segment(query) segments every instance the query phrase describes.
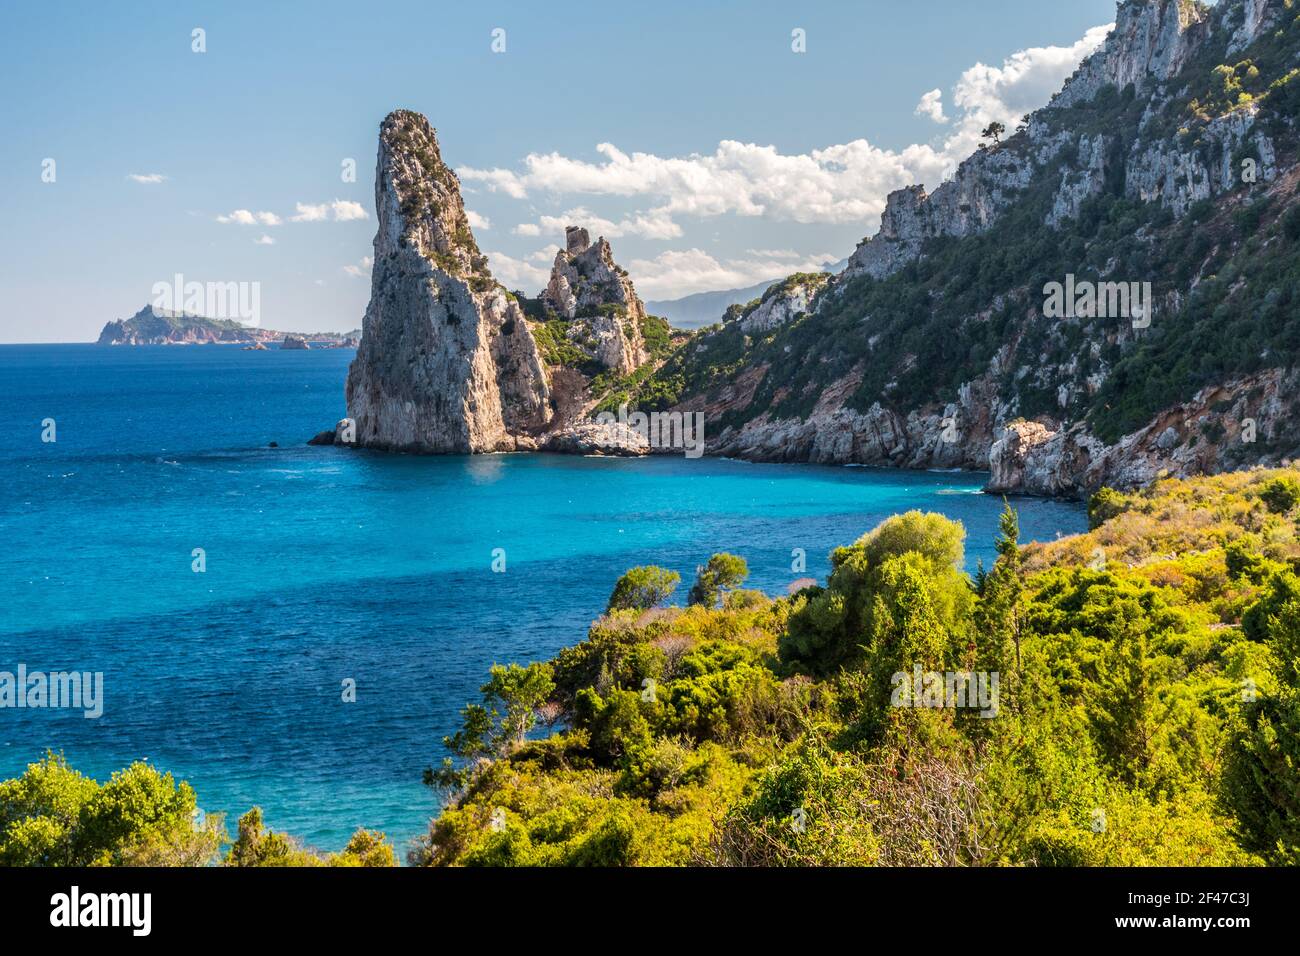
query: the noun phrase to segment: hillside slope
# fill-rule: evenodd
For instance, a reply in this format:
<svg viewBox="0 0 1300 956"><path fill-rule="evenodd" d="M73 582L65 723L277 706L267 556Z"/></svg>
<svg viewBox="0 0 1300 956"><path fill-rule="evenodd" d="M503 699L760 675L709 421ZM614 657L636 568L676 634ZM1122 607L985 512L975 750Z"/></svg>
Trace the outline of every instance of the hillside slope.
<svg viewBox="0 0 1300 956"><path fill-rule="evenodd" d="M898 515L833 554L830 580L775 599L742 589L744 561L715 555L684 607L664 607L677 577L654 567L627 572L585 640L546 663L493 668L480 701L466 707L464 729L445 742L461 759L426 772L426 782L452 791L413 862L440 865L1235 865L1300 863L1300 473L1293 469L1165 481L1132 496L1108 491L1093 498L1090 533L1019 548L1015 513L1006 513L996 566L969 579L958 571L965 530L939 515ZM944 686L967 677L979 690L976 699ZM530 733L539 717L561 728L543 740Z"/></svg>
<svg viewBox="0 0 1300 956"><path fill-rule="evenodd" d="M705 411L708 453L754 459L990 469L992 490L1078 496L1104 485L1138 487L1163 473L1187 475L1300 456L1296 355L1300 347L1300 211L1297 122L1300 105L1300 11L1291 0L1226 0L1211 8L1184 0L1122 0L1113 33L1052 100L1005 139L987 144L931 195L916 186L890 195L879 233L861 244L845 269L810 301L779 310L785 318L755 331L738 314L691 340L640 388L642 407Z"/></svg>

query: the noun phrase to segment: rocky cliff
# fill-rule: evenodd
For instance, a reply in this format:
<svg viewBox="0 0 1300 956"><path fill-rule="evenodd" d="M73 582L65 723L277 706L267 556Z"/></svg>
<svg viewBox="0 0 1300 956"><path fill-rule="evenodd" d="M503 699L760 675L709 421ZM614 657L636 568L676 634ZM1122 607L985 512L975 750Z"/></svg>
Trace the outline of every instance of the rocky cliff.
<svg viewBox="0 0 1300 956"><path fill-rule="evenodd" d="M1300 456L1294 368L1300 360L1300 214L1297 119L1300 108L1300 20L1291 0L1225 0L1212 8L1186 0L1123 0L1107 43L1084 62L1047 107L1030 115L1013 135L978 151L933 193L917 186L890 195L878 232L859 246L844 272L793 305L774 292L769 307L752 310L684 345L644 389L665 407L706 412L708 453L760 459L991 469L990 490L1080 496L1101 485L1134 486L1162 473L1183 475ZM1088 293L1061 314L1047 306L1052 284Z"/></svg>
<svg viewBox="0 0 1300 956"><path fill-rule="evenodd" d="M1244 149L1258 149L1265 181L1275 174L1271 139L1254 130L1258 107L1247 105L1207 121L1194 140L1174 135L1154 121L1179 97L1179 85L1199 78L1180 75L1212 38L1238 54L1278 23L1289 9L1287 0L1227 0L1216 10L1188 0L1122 0L1114 28L1101 49L1088 57L1046 108L1032 115L1015 142L1006 148L982 149L959 166L953 177L929 194L919 185L890 193L878 233L862 242L850 260L845 275L889 276L920 256L925 242L944 237L959 238L983 231L1019 200L1025 188L1049 166L1060 170L1060 186L1047 219L1053 226L1078 215L1082 202L1103 192L1109 170L1116 161L1124 164L1125 195L1145 202L1160 201L1181 215L1194 202L1234 188L1238 179L1230 160ZM1086 107L1108 89L1144 102L1139 132L1151 132L1125 143L1122 129L1079 131L1060 121L1072 107ZM1069 162L1057 162L1066 150L1072 153Z"/></svg>
<svg viewBox="0 0 1300 956"><path fill-rule="evenodd" d="M364 316L362 339L346 380L347 409L355 427L355 445L422 453L471 453L533 448L551 419L549 383L539 350L517 300L494 280L471 232L454 172L443 162L434 130L421 114L399 109L385 117L380 129L375 191L378 228L374 243L370 301Z"/></svg>
<svg viewBox="0 0 1300 956"><path fill-rule="evenodd" d="M618 266L604 237L592 243L586 229L569 226L546 289L537 298L506 290L494 279L471 231L455 173L443 162L434 130L422 115L398 109L381 123L376 180L377 233L374 242L371 294L358 351L346 381L348 419L312 440L317 444L336 443L416 453L475 453L539 449L578 453L640 454L646 450L620 431L592 419L599 402L617 395L623 381L653 358L646 334L653 331L659 352L671 343L666 323L647 315L626 271Z"/></svg>
<svg viewBox="0 0 1300 956"><path fill-rule="evenodd" d="M593 245L585 228L570 225L566 230L566 247L557 252L548 284L541 297L546 308L571 321L567 337L584 346L604 368L627 374L642 365L648 358L641 329L646 319L646 312L628 274L614 262L611 246L602 236Z"/></svg>

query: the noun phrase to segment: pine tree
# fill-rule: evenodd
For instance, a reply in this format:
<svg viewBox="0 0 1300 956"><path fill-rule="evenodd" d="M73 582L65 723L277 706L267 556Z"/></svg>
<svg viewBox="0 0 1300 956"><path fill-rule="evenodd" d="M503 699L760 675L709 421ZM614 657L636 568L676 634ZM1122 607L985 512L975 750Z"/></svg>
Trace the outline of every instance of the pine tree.
<svg viewBox="0 0 1300 956"><path fill-rule="evenodd" d="M1280 664L1278 671L1280 690L1275 696L1263 695L1252 701L1245 701L1233 731L1224 778L1225 799L1238 816L1244 845L1283 865L1300 865L1300 578L1286 571L1273 577L1269 592L1245 615L1244 629L1250 638L1267 642Z"/></svg>
<svg viewBox="0 0 1300 956"><path fill-rule="evenodd" d="M1012 702L1016 696L1021 672L1021 621L1023 594L1022 563L1018 540L1019 536L1018 515L1007 503L1000 519L1000 534L995 545L998 557L992 570L986 573L980 587L980 600L975 613L976 624L974 638L975 645L972 663L975 669L1001 673L1003 704Z"/></svg>

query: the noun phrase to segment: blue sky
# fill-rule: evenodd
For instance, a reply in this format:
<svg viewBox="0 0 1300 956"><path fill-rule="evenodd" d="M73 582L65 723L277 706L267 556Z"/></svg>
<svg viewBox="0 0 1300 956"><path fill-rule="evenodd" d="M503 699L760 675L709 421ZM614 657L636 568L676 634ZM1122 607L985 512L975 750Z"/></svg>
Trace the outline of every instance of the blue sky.
<svg viewBox="0 0 1300 956"><path fill-rule="evenodd" d="M373 172L377 124L391 108L423 111L438 130L445 159L461 174L480 245L505 283L536 293L565 220L574 219L606 233L645 299L746 285L850 253L857 241L877 230L885 193L915 180L933 187L972 146L975 125L1042 105L1114 18L1115 0L946 0L830 2L482 3L36 3L8 0L0 10L0 216L0 342L90 341L106 321L131 315L150 300L154 284L180 274L192 282L260 282L261 325L290 331L357 328L368 296L368 261L374 231ZM194 28L205 30L206 53L192 52ZM791 51L795 28L805 31L806 53ZM496 28L505 30L505 53L491 51ZM356 160L356 182L340 177L346 159ZM43 182L46 159L54 159L55 181Z"/></svg>

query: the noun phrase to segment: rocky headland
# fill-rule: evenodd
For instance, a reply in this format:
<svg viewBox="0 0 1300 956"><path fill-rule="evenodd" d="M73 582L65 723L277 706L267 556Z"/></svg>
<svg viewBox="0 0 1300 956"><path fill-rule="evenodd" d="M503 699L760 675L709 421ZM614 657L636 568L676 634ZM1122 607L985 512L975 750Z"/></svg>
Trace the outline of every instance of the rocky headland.
<svg viewBox="0 0 1300 956"><path fill-rule="evenodd" d="M1084 496L1102 486L1134 487L1158 478L1275 464L1300 455L1297 397L1300 211L1297 121L1300 103L1300 22L1287 0L1227 0L1213 7L1182 0L1122 0L1113 31L1049 103L1004 137L995 133L936 190L913 186L890 194L878 231L860 244L841 273L794 274L696 334L676 332L649 315L607 241L577 224L568 228L545 289L533 297L495 281L469 227L455 174L444 164L433 129L419 113L397 110L381 126L376 188L377 219L371 299L346 391L357 446L417 452L566 451L583 453L648 451L595 419L619 405L672 414L704 414L707 454L763 460L988 470L992 492ZM1050 314L1044 299L1052 283L1077 285L1103 303L1132 288L1151 290L1148 310Z"/></svg>

